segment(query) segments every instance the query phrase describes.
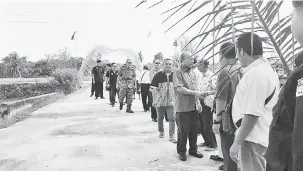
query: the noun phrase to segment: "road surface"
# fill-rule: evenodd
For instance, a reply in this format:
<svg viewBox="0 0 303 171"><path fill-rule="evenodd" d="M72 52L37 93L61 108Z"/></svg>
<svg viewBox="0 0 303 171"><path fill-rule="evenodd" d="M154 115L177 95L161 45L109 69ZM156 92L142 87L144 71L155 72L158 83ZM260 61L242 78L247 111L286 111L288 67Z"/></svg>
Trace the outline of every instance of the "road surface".
<svg viewBox="0 0 303 171"><path fill-rule="evenodd" d="M0 171L142 171L215 171L221 163L209 160L210 155L217 152L205 152L203 148L198 148L205 156L201 159L197 159L189 156L186 162L179 161L176 151L176 145L168 141L168 135L163 139L158 138L157 123L151 121L150 114L143 112L140 101L136 99L133 106L134 114L128 114L124 111L119 111L118 107L112 108L109 104L108 98L95 100L94 97L89 97L90 91L87 85L80 90L36 111L26 120L19 122L8 128L0 129ZM168 123L165 123L165 130L168 130ZM200 135L199 137L199 143L203 142Z"/></svg>

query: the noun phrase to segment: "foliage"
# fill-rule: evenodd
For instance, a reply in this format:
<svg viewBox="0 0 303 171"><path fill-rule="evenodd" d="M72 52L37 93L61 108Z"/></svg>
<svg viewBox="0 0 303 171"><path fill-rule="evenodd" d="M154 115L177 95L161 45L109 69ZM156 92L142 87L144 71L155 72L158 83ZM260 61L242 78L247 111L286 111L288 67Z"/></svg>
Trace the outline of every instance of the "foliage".
<svg viewBox="0 0 303 171"><path fill-rule="evenodd" d="M3 100L7 100L22 99L45 94L52 93L56 91L55 84L45 83L27 84L29 83L25 84L6 84L0 85L0 93L1 91L0 97L0 101Z"/></svg>
<svg viewBox="0 0 303 171"><path fill-rule="evenodd" d="M2 59L2 61L5 66L6 67L2 67L6 69L6 71L3 71L11 77L15 78L18 77L22 77L20 70L24 70L24 65L27 61L27 57L20 57L16 52L12 52L7 56Z"/></svg>
<svg viewBox="0 0 303 171"><path fill-rule="evenodd" d="M183 17L179 19L171 26L167 30L167 31L191 16L198 13L198 20L188 27L181 35L182 36L190 30L200 24L202 25L200 32L196 34L189 43L189 44L193 41L198 39L199 41L196 52L204 51L204 54L210 54L207 59L213 58L220 53L218 46L224 42L229 41L234 41L242 32L253 32L260 35L264 44L264 49L266 53L276 53L279 57L283 65L285 71L289 74L290 72L289 67L292 63L294 56L299 53L302 47L293 39L290 22L292 17L288 16L283 18L279 18L279 12L280 8L283 3L283 0L273 1L265 1L261 0L251 1L234 0L224 1L197 1L187 0L176 5L161 14L171 14L165 20L171 19L176 13L179 13L187 7L190 10L184 10L186 11ZM136 6L142 5L150 1L153 7L162 3L163 1L155 4L151 1L144 0ZM201 11L205 10L208 9L204 15L200 15ZM213 36L213 41L207 38ZM208 53L215 50L213 54Z"/></svg>
<svg viewBox="0 0 303 171"><path fill-rule="evenodd" d="M74 91L79 87L78 72L76 69L72 69L66 68L64 69L57 69L52 75L53 78L54 76L54 82L51 83L57 86L57 90L62 90L65 94L69 94Z"/></svg>
<svg viewBox="0 0 303 171"><path fill-rule="evenodd" d="M83 58L79 57L75 57L71 56L71 54L67 52L67 49L63 49L58 52L59 53L53 54L47 54L45 59L42 59L36 62L27 61L25 57L19 57L19 55L15 52L10 53L7 57L3 58L2 61L4 63L0 63L0 78L9 78L23 76L21 77L27 78L46 77L50 77L54 71L58 69L59 68L64 69L62 68L80 69L80 68L82 64Z"/></svg>
<svg viewBox="0 0 303 171"><path fill-rule="evenodd" d="M154 54L154 59L158 59L158 60L162 61L164 57L163 56L162 52L157 53L155 56Z"/></svg>

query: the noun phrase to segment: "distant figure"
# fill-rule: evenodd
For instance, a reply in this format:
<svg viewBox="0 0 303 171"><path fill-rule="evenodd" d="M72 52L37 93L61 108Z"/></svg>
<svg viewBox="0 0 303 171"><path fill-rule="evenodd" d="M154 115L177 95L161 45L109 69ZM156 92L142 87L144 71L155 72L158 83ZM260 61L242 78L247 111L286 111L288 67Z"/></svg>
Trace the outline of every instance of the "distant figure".
<svg viewBox="0 0 303 171"><path fill-rule="evenodd" d="M93 78L93 82L95 85L95 98L98 99L98 97L101 97L101 99L104 99L103 92L103 88L104 78L105 70L104 66L102 66L101 60L97 60L97 66L95 66L92 70Z"/></svg>
<svg viewBox="0 0 303 171"><path fill-rule="evenodd" d="M132 61L131 59L127 59L126 64L123 64L121 68L120 67L119 75L117 83L117 87L119 90L119 96L120 110L124 109L123 108L123 102L126 96L127 104L127 108L126 112L129 113L134 113L131 108L133 100L133 95L134 87L136 79L136 68L133 64L132 66Z"/></svg>
<svg viewBox="0 0 303 171"><path fill-rule="evenodd" d="M111 106L114 107L116 102L116 95L118 94L117 85L117 80L119 73L119 71L117 69L117 65L116 63L112 63L112 67L111 68L107 73L106 75L107 79L107 83L110 88L110 92L109 90L110 95L109 97Z"/></svg>
<svg viewBox="0 0 303 171"><path fill-rule="evenodd" d="M141 89L141 93L143 108L145 112L149 111L151 106L151 94L149 92L151 82L149 78L149 73L148 66L146 65L144 65L142 74L140 76L138 82L140 85Z"/></svg>

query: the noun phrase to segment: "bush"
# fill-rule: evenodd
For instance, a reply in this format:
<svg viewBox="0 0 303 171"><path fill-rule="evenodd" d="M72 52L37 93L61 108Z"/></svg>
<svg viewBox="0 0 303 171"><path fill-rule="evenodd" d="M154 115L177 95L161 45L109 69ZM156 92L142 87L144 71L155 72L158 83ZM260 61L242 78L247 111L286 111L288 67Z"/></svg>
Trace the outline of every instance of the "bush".
<svg viewBox="0 0 303 171"><path fill-rule="evenodd" d="M56 91L56 87L54 85L47 83L41 83L31 84L28 83L24 84L10 84L0 85L0 101L3 100L9 100L22 99L37 96L45 94L52 93Z"/></svg>
<svg viewBox="0 0 303 171"><path fill-rule="evenodd" d="M55 86L58 92L60 90L64 92L64 94L69 94L74 91L79 87L78 72L78 70L76 69L71 69L68 68L64 69L58 69L52 74L52 78L53 76L55 80L50 83Z"/></svg>

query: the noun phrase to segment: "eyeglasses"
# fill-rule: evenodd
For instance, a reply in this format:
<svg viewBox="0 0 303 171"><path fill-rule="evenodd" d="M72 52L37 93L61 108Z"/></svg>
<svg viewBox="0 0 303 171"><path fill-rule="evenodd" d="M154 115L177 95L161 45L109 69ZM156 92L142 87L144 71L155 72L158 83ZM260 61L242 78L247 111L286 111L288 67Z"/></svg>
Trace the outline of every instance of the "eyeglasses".
<svg viewBox="0 0 303 171"><path fill-rule="evenodd" d="M118 66L114 66L112 67L116 67Z"/></svg>
<svg viewBox="0 0 303 171"><path fill-rule="evenodd" d="M155 64L160 64L160 62L156 62Z"/></svg>

